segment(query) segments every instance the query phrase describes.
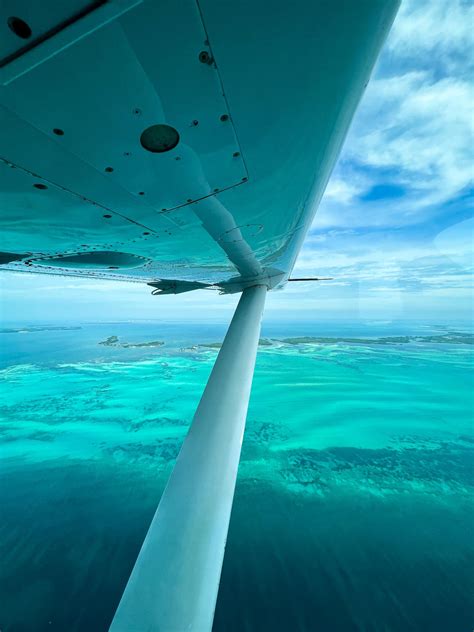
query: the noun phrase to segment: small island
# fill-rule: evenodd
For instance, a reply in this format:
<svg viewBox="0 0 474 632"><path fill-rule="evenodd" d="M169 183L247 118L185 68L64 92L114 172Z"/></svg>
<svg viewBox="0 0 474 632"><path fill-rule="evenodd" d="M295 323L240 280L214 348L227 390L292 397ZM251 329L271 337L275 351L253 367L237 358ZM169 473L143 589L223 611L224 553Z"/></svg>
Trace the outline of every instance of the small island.
<svg viewBox="0 0 474 632"><path fill-rule="evenodd" d="M462 333L453 331L445 334L429 335L411 335L389 336L372 338L362 337L358 338L354 337L339 337L335 338L327 337L317 337L307 336L281 339L282 343L290 345L313 344L335 344L339 343L354 344L389 345L398 344L421 343L454 344L474 344L474 336L469 333Z"/></svg>
<svg viewBox="0 0 474 632"><path fill-rule="evenodd" d="M148 348L159 347L165 344L163 341L151 341L138 343L120 342L118 336L112 335L105 340L97 343L104 346L114 347L129 348Z"/></svg>
<svg viewBox="0 0 474 632"><path fill-rule="evenodd" d="M79 330L83 328L80 326L34 326L32 327L6 328L0 328L0 333L21 333L19 334L28 333L46 332L53 331L70 331Z"/></svg>
<svg viewBox="0 0 474 632"><path fill-rule="evenodd" d="M198 345L199 347L206 348L215 349L219 349L223 346L221 342L213 342L211 343L205 343ZM273 344L271 340L263 338L259 338L259 346L273 346Z"/></svg>

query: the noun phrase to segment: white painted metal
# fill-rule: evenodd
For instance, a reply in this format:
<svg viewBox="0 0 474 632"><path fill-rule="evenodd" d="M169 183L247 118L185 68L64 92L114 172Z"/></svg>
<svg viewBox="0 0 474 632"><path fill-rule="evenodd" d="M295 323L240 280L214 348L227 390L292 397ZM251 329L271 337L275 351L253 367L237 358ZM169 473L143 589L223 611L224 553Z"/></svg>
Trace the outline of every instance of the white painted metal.
<svg viewBox="0 0 474 632"><path fill-rule="evenodd" d="M244 290L180 454L151 525L110 628L111 632L207 632L211 630L225 547L260 331L260 327L267 287L261 285Z"/></svg>
<svg viewBox="0 0 474 632"><path fill-rule="evenodd" d="M110 0L104 4L82 0L4 0L0 2L0 54L24 51L0 69L0 132L0 198L3 263L0 269L156 282L160 280L213 284L226 293L259 284L282 286L287 279L320 200L358 102L400 0L313 0L272 0L270 9L268 0ZM177 146L165 153L150 153L139 143L143 131L155 124L173 125L181 137ZM110 251L143 257L143 265L125 269L110 264L105 256L100 267L76 265L69 256ZM69 18L73 23L25 52L25 41L9 30L8 16L19 16L32 27L28 47L55 25ZM73 19L81 6L92 10L80 19ZM52 257L65 260L49 266ZM215 63L202 63L203 54Z"/></svg>

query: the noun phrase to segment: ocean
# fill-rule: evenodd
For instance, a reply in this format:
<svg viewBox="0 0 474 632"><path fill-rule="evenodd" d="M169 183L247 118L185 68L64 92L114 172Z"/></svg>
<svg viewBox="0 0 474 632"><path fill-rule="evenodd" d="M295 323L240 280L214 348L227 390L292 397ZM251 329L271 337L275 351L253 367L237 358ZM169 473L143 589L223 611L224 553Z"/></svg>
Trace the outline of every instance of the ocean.
<svg viewBox="0 0 474 632"><path fill-rule="evenodd" d="M264 323L214 624L214 632L471 632L474 622L474 426L473 331L467 323L375 322ZM0 333L1 420L0 427L0 630L4 632L99 632L107 630L225 334L225 326L138 322L132 323L3 324Z"/></svg>

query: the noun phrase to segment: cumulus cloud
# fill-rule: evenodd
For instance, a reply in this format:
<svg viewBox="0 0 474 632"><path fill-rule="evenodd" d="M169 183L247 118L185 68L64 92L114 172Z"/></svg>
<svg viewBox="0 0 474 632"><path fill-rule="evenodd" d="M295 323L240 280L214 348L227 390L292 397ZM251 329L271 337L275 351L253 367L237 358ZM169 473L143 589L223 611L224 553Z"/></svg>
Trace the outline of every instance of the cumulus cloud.
<svg viewBox="0 0 474 632"><path fill-rule="evenodd" d="M404 0L387 42L387 54L393 53L400 60L404 60L410 63L422 56L422 60L431 68L434 59L447 73L457 72L469 74L474 60L471 55L466 58L466 52L473 48L472 33L474 21L474 7L469 0L438 0L434 1L410 0Z"/></svg>
<svg viewBox="0 0 474 632"><path fill-rule="evenodd" d="M472 177L472 104L474 100L473 86L460 79L448 77L435 81L428 72L411 72L404 75L375 80L371 86L362 116L355 131L358 140L348 147L346 157L360 165L366 165L379 171L389 169L394 173L393 179L407 190L404 207L415 214L421 207L441 204L457 195L470 184ZM374 120L379 122L374 130L369 122Z"/></svg>
<svg viewBox="0 0 474 632"><path fill-rule="evenodd" d="M474 56L472 29L474 17L474 7L460 0L418 1L404 2L384 50L375 76L369 84L334 174L315 220L315 226L400 226L424 221L443 212L443 204L462 194L473 183L473 144L474 134L472 108L474 97L472 74L468 70ZM398 186L402 194L394 199L371 199L371 190L380 183Z"/></svg>

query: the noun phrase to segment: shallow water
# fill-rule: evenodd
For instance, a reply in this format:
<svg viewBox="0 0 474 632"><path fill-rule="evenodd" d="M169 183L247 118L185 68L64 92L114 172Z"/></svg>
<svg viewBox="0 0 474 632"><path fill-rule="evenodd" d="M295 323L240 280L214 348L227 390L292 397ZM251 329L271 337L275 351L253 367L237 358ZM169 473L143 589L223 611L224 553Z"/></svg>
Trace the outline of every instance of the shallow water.
<svg viewBox="0 0 474 632"><path fill-rule="evenodd" d="M263 327L266 343L260 347L214 627L214 632L277 630L360 631L471 630L474 612L473 393L471 334L463 327L374 323L363 325L292 325ZM2 396L0 504L1 508L0 627L1 631L106 631L218 351L211 344L222 339L224 328L138 324L103 324L71 329L8 326L0 333ZM148 341L164 341L163 346L136 346ZM117 335L119 344L98 344Z"/></svg>

